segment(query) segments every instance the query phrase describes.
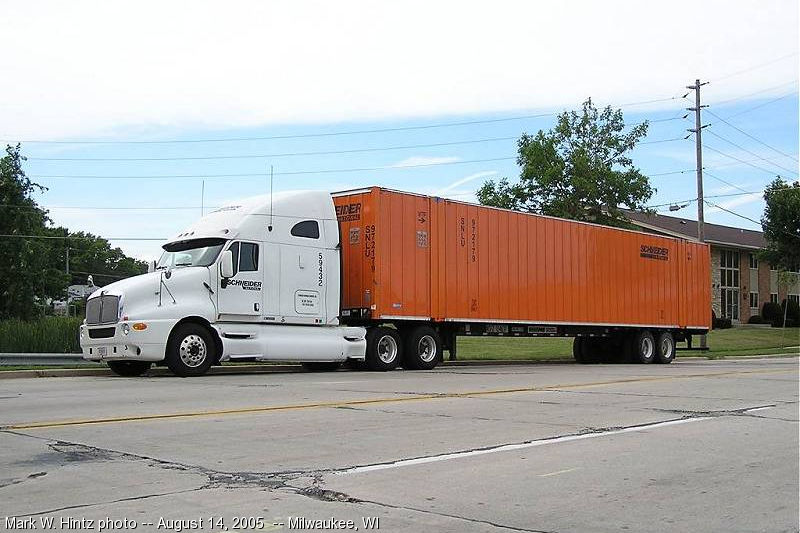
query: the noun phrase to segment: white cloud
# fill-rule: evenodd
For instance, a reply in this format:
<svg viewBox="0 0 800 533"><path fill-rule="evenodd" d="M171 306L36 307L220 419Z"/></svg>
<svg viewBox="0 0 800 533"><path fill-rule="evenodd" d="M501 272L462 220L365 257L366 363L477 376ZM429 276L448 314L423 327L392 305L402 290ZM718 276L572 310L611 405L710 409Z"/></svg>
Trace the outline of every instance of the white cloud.
<svg viewBox="0 0 800 533"><path fill-rule="evenodd" d="M636 0L550 2L496 1L491 4L416 0L401 2L341 1L258 2L254 0L229 3L207 1L63 2L14 2L13 15L0 18L0 70L7 81L0 86L0 135L27 138L63 138L73 136L131 136L160 137L194 129L219 129L282 123L311 123L450 115L573 105L591 94L599 102L621 103L676 95L698 76L720 82L706 86L704 96L709 104L797 79L797 57L735 76L726 76L798 50L797 0L750 2L680 0L656 3ZM662 106L685 107L682 102L671 102Z"/></svg>
<svg viewBox="0 0 800 533"><path fill-rule="evenodd" d="M407 167L442 164L461 161L459 157L455 157L447 156L443 157L429 156L413 156L402 160L390 166L393 167Z"/></svg>
<svg viewBox="0 0 800 533"><path fill-rule="evenodd" d="M459 191L453 191L458 187L472 181L477 179L496 175L498 171L484 171L480 172L474 173L453 182L445 187L438 190L435 194L439 196L448 195L454 195Z"/></svg>

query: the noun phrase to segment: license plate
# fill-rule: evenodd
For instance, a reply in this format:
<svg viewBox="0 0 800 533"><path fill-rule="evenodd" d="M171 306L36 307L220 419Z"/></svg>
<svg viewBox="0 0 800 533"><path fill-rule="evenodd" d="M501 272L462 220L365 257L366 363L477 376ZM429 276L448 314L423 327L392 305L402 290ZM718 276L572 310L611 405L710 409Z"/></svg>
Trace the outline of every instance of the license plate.
<svg viewBox="0 0 800 533"><path fill-rule="evenodd" d="M108 347L104 346L100 346L97 350L98 350L98 355L101 357L106 357L108 354Z"/></svg>

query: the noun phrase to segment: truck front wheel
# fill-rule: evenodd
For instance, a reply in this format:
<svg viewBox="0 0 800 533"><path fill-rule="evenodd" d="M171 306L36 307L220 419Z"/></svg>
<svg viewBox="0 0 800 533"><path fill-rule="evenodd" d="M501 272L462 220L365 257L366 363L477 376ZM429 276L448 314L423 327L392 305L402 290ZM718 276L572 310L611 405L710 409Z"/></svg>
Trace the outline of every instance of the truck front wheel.
<svg viewBox="0 0 800 533"><path fill-rule="evenodd" d="M366 338L367 342L367 348L365 360L368 368L374 371L386 371L395 369L400 362L402 342L398 332L394 329L382 326L368 329Z"/></svg>
<svg viewBox="0 0 800 533"><path fill-rule="evenodd" d="M150 369L152 363L145 361L108 361L107 363L110 369L116 374L123 377L136 377L142 375Z"/></svg>
<svg viewBox="0 0 800 533"><path fill-rule="evenodd" d="M215 345L209 331L201 325L193 323L186 323L178 326L171 334L167 345L166 356L166 364L175 375L182 377L199 376L205 374L210 368L215 359Z"/></svg>
<svg viewBox="0 0 800 533"><path fill-rule="evenodd" d="M432 327L425 325L414 328L405 338L405 352L403 358L403 367L412 370L429 370L435 368L442 359L443 353L441 337Z"/></svg>

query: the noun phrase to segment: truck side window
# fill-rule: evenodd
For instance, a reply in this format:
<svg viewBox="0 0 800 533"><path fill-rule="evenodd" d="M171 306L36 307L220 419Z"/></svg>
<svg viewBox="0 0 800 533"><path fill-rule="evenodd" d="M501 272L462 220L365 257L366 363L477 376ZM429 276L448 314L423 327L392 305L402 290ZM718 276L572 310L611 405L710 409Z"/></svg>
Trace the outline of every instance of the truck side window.
<svg viewBox="0 0 800 533"><path fill-rule="evenodd" d="M250 271L258 271L258 245L254 243L241 242L240 247L239 270L243 272Z"/></svg>
<svg viewBox="0 0 800 533"><path fill-rule="evenodd" d="M296 223L291 230L291 235L294 236L306 238L318 239L320 235L318 222L314 220L309 220Z"/></svg>
<svg viewBox="0 0 800 533"><path fill-rule="evenodd" d="M238 273L239 269L238 264L239 266L239 242L234 242L229 248L232 254L233 266L233 274L234 276Z"/></svg>

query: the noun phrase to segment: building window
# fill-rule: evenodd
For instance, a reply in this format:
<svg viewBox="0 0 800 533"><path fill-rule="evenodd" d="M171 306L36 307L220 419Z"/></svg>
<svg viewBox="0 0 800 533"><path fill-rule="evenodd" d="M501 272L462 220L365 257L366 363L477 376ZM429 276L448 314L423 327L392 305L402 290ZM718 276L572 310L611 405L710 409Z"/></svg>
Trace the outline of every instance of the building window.
<svg viewBox="0 0 800 533"><path fill-rule="evenodd" d="M770 302L773 303L777 304L778 302L778 294L776 293L770 293Z"/></svg>
<svg viewBox="0 0 800 533"><path fill-rule="evenodd" d="M720 250L720 295L722 316L734 320L739 320L739 253L732 250Z"/></svg>
<svg viewBox="0 0 800 533"><path fill-rule="evenodd" d="M788 294L787 297L788 301L793 302L797 304L800 304L800 295L796 294Z"/></svg>
<svg viewBox="0 0 800 533"><path fill-rule="evenodd" d="M751 269L758 269L758 260L757 256L753 253L749 253L749 265Z"/></svg>
<svg viewBox="0 0 800 533"><path fill-rule="evenodd" d="M759 304L758 293L756 292L750 292L750 308L753 309L758 309Z"/></svg>
<svg viewBox="0 0 800 533"><path fill-rule="evenodd" d="M777 271L777 267L771 264L769 266L769 270L775 272Z"/></svg>

